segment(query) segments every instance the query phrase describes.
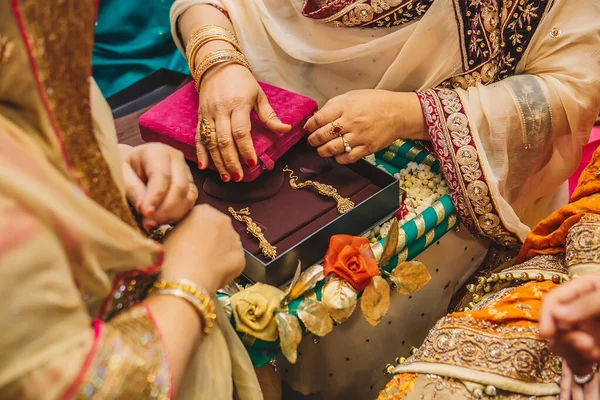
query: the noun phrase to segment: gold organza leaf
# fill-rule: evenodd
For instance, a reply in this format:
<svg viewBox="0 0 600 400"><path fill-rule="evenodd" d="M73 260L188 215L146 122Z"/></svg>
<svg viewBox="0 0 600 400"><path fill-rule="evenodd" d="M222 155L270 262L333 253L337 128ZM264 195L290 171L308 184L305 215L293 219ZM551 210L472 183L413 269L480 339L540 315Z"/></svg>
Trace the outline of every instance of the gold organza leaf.
<svg viewBox="0 0 600 400"><path fill-rule="evenodd" d="M320 302L309 299L304 299L298 308L297 312L298 316L305 326L308 331L318 336L324 336L331 332L333 328L333 322L328 313L324 305Z"/></svg>
<svg viewBox="0 0 600 400"><path fill-rule="evenodd" d="M289 295L289 301L293 301L302 295L309 290L313 289L318 282L324 279L323 270L323 265L314 265L302 273L296 283L292 288Z"/></svg>
<svg viewBox="0 0 600 400"><path fill-rule="evenodd" d="M290 363L295 364L297 359L297 349L302 339L302 331L299 319L298 318L290 314L283 312L276 313L276 319L278 327L280 342L280 346L282 350L282 353Z"/></svg>
<svg viewBox="0 0 600 400"><path fill-rule="evenodd" d="M299 279L301 275L301 261L298 261L298 264L293 278L289 285L285 291L285 295L281 303L282 307L289 303L290 299L290 294L294 286L295 286Z"/></svg>
<svg viewBox="0 0 600 400"><path fill-rule="evenodd" d="M371 325L374 326L378 325L387 312L390 304L390 286L386 280L380 276L375 276L370 283L365 289L361 298L360 306L364 316Z"/></svg>
<svg viewBox="0 0 600 400"><path fill-rule="evenodd" d="M336 276L332 275L328 279L327 283L323 286L322 295L322 302L326 308L330 316L338 323L344 322L353 312L356 307L357 301L357 292L347 281Z"/></svg>
<svg viewBox="0 0 600 400"><path fill-rule="evenodd" d="M417 261L412 261L408 262L399 263L395 269L390 274L396 278L395 283L397 292L403 294L410 294L419 290L426 284L428 283L431 277L424 264Z"/></svg>
<svg viewBox="0 0 600 400"><path fill-rule="evenodd" d="M396 253L396 249L398 244L399 236L399 230L398 219L394 218L385 241L383 251L381 258L378 263L378 267L382 267L388 264L392 258Z"/></svg>

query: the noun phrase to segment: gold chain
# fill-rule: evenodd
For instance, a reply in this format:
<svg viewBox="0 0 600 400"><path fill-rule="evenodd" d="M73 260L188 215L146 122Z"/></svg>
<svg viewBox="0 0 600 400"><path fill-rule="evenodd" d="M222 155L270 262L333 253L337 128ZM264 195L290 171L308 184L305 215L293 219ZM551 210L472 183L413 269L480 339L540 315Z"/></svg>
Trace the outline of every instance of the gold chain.
<svg viewBox="0 0 600 400"><path fill-rule="evenodd" d="M319 194L332 198L336 201L338 212L342 215L355 207L355 203L348 198L345 198L340 195L335 187L310 180L306 180L305 182L298 182L298 178L290 168L286 165L283 170L285 172L289 172L290 181L288 182L293 189L300 189L312 186L317 190Z"/></svg>
<svg viewBox="0 0 600 400"><path fill-rule="evenodd" d="M232 207L229 207L228 210L235 219L241 222L246 224L247 231L255 237L259 242L259 246L263 255L269 259L275 259L277 255L276 247L271 245L267 240L262 232L261 228L254 222L250 216L250 212L248 207L242 209L236 212Z"/></svg>

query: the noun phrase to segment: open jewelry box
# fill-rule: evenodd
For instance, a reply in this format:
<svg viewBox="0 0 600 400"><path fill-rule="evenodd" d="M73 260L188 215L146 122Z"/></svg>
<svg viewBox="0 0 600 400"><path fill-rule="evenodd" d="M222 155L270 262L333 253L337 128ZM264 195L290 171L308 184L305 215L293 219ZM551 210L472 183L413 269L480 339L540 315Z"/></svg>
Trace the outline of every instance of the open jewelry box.
<svg viewBox="0 0 600 400"><path fill-rule="evenodd" d="M247 265L244 274L250 281L267 283L277 286L285 285L293 276L299 260L305 269L320 261L326 252L330 237L337 234L361 235L373 226L392 216L398 210L400 191L397 180L385 172L364 161L347 166L340 165L331 160L322 158L302 140L283 156L273 170L264 172L257 180L247 183L223 183L215 172L198 170L194 165L190 165L199 191L198 204L207 203L229 215L229 207L237 211L248 207L252 219L261 229L268 242L277 248L277 258L269 260L260 252L258 240L247 231L245 224L233 219L234 226L240 235L246 254ZM134 144L139 143L139 132L130 133L137 125L130 120L139 117L140 111L161 100L176 90L186 77L180 74L161 70L110 98L109 103L117 120L117 129L121 139L125 137ZM291 187L289 172L284 172L284 166L288 166L298 178L298 183L310 180L334 187L342 197L350 199L355 203L355 207L343 214L338 213L336 200L320 194L314 187L295 189Z"/></svg>

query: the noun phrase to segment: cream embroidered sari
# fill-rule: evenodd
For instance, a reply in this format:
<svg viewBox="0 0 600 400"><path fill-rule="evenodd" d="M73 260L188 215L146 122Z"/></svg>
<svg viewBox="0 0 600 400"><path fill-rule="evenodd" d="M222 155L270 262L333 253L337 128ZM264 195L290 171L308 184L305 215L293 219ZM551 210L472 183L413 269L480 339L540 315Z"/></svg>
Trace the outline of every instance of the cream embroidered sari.
<svg viewBox="0 0 600 400"><path fill-rule="evenodd" d="M67 0L60 2L14 0L0 2L0 197L0 295L4 303L0 311L0 399L168 399L173 397L168 358L150 311L138 301L160 268L163 248L140 234L123 195L123 184L111 111L90 77L95 9L93 0ZM182 399L228 399L235 393L240 399L263 399L247 354L228 321L221 318L217 330L206 338L193 356L184 383L177 394Z"/></svg>
<svg viewBox="0 0 600 400"><path fill-rule="evenodd" d="M480 241L464 232L448 234L435 246L418 257L435 273L432 282L411 300L396 296L389 311L391 327L372 328L358 319L351 319L322 341L317 349L305 342L298 365L282 367L286 381L303 393L322 391L329 398L353 396L363 399L376 394L384 378L379 370L391 354L405 354L411 346L421 342L428 328L444 313L454 290L461 286L483 259L490 240L503 245L520 243L537 222L567 201L566 180L575 169L600 107L600 6L596 0L304 0L176 0L171 11L173 35L180 48L176 20L190 5L213 4L227 11L257 79L307 95L324 104L328 99L354 89L374 88L419 93L432 142L461 220L471 233L486 240Z"/></svg>

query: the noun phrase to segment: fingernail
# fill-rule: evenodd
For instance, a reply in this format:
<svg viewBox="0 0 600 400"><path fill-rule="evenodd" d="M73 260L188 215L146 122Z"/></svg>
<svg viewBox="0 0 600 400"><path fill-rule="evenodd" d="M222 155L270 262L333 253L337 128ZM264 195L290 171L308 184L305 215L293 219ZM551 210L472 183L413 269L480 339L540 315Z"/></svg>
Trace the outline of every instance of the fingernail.
<svg viewBox="0 0 600 400"><path fill-rule="evenodd" d="M202 169L203 167L203 163L199 161L198 160L198 164L197 164L199 169Z"/></svg>
<svg viewBox="0 0 600 400"><path fill-rule="evenodd" d="M240 174L238 173L233 173L232 176L234 180L234 181L239 182L242 178Z"/></svg>
<svg viewBox="0 0 600 400"><path fill-rule="evenodd" d="M253 159L249 159L245 161L249 167L253 167L258 163Z"/></svg>
<svg viewBox="0 0 600 400"><path fill-rule="evenodd" d="M144 222L144 228L147 230L153 229L156 225L156 222L151 220L149 220Z"/></svg>
<svg viewBox="0 0 600 400"><path fill-rule="evenodd" d="M228 182L230 179L228 175L226 174L221 174L221 178L224 182Z"/></svg>

